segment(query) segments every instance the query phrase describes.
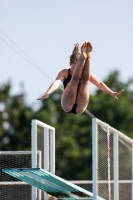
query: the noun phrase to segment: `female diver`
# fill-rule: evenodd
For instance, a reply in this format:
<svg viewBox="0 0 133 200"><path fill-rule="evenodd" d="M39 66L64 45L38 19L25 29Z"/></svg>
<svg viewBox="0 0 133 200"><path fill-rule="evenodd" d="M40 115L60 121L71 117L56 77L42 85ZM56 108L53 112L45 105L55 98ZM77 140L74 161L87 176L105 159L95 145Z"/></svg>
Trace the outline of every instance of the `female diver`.
<svg viewBox="0 0 133 200"><path fill-rule="evenodd" d="M56 90L63 80L64 90L61 100L61 105L64 111L68 113L82 114L86 109L88 105L89 99L89 85L88 83L89 81L95 85L101 90L109 94L115 98L117 100L118 100L117 96L122 93L125 90L123 89L117 92L114 92L102 82L97 79L91 71L91 53L93 48L91 43L89 42L85 42L81 47L81 55L79 52L79 46L77 43L75 46L72 54L70 57L70 66L71 68L60 71L57 77L53 83L51 85L46 92L42 97L37 99L38 100L42 100L48 98L51 93Z"/></svg>

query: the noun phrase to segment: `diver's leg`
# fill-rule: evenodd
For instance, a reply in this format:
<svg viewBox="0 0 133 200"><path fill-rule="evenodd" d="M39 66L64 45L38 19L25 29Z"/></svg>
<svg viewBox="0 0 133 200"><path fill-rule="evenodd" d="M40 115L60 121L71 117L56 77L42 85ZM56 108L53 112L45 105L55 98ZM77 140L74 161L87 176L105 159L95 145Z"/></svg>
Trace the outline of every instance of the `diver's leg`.
<svg viewBox="0 0 133 200"><path fill-rule="evenodd" d="M87 57L86 51L87 49L87 43L84 43L81 48L81 54L79 58L73 71L72 78L71 80L67 85L62 96L61 103L62 107L64 111L69 112L72 108L75 102L76 102L78 87L80 79L81 79L82 73L84 66L84 61Z"/></svg>
<svg viewBox="0 0 133 200"><path fill-rule="evenodd" d="M90 78L91 70L91 55L92 47L91 43L87 43L87 51L86 49L87 58L86 58L83 70L81 79L80 80L78 91L76 102L77 105L76 110L77 114L80 114L84 112L88 104L89 100L89 85L88 83Z"/></svg>

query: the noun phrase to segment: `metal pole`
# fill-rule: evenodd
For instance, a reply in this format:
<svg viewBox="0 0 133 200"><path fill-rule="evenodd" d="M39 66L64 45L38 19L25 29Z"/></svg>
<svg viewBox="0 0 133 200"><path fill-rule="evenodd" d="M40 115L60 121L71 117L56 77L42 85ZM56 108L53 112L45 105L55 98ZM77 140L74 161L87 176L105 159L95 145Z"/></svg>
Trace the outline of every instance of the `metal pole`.
<svg viewBox="0 0 133 200"><path fill-rule="evenodd" d="M44 129L44 169L47 171L49 171L49 130L46 126Z"/></svg>
<svg viewBox="0 0 133 200"><path fill-rule="evenodd" d="M107 153L108 157L107 155L108 159L108 199L111 200L111 189L110 176L110 134L109 127L108 125L107 132Z"/></svg>
<svg viewBox="0 0 133 200"><path fill-rule="evenodd" d="M32 127L31 131L32 139L32 168L37 168L37 125L36 120L32 120ZM37 189L36 188L32 186L32 200L37 200Z"/></svg>
<svg viewBox="0 0 133 200"><path fill-rule="evenodd" d="M54 174L55 174L55 130L50 130L50 172Z"/></svg>
<svg viewBox="0 0 133 200"><path fill-rule="evenodd" d="M119 200L119 187L118 182L119 172L118 168L119 170L119 166L118 162L119 164L118 151L118 133L114 133L114 198L115 200Z"/></svg>
<svg viewBox="0 0 133 200"><path fill-rule="evenodd" d="M45 170L48 171L49 171L49 155L50 157L49 152L49 129L46 127L44 127L44 164L43 165ZM44 193L44 199L47 200L48 200L48 195L45 191Z"/></svg>
<svg viewBox="0 0 133 200"><path fill-rule="evenodd" d="M41 151L37 151L38 159L38 167L41 168L42 160L42 152ZM42 193L40 189L38 189L38 200L41 200Z"/></svg>
<svg viewBox="0 0 133 200"><path fill-rule="evenodd" d="M131 194L133 200L133 143L132 145L132 196Z"/></svg>
<svg viewBox="0 0 133 200"><path fill-rule="evenodd" d="M92 157L93 155L92 160L93 165L92 163L93 178L93 200L97 200L97 192L98 194L97 189L97 169L98 171L97 167L98 169L97 162L97 122L96 118L93 118L92 121Z"/></svg>

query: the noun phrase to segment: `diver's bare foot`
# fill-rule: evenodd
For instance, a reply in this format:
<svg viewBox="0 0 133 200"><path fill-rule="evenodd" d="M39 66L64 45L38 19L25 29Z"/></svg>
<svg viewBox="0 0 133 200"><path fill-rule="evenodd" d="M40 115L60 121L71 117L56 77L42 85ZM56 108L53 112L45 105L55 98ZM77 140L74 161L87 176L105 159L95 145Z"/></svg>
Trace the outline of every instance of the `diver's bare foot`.
<svg viewBox="0 0 133 200"><path fill-rule="evenodd" d="M86 59L87 57L86 50L87 52L87 43L85 42L81 47L81 59Z"/></svg>
<svg viewBox="0 0 133 200"><path fill-rule="evenodd" d="M92 44L89 42L87 42L87 48L86 52L87 58L90 58L91 57L91 53L93 48Z"/></svg>

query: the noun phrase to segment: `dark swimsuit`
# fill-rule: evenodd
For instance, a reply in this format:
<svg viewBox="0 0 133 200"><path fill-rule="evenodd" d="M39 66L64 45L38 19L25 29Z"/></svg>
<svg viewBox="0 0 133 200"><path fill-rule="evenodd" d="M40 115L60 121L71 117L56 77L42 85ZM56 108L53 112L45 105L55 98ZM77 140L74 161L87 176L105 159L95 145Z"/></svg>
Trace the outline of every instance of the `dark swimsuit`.
<svg viewBox="0 0 133 200"><path fill-rule="evenodd" d="M64 88L65 89L67 85L68 84L72 77L70 73L70 69L68 69L68 77L66 79L65 78L63 82ZM72 110L66 113L72 113L77 114L76 111L76 107L77 105L75 101L75 105L74 103Z"/></svg>

